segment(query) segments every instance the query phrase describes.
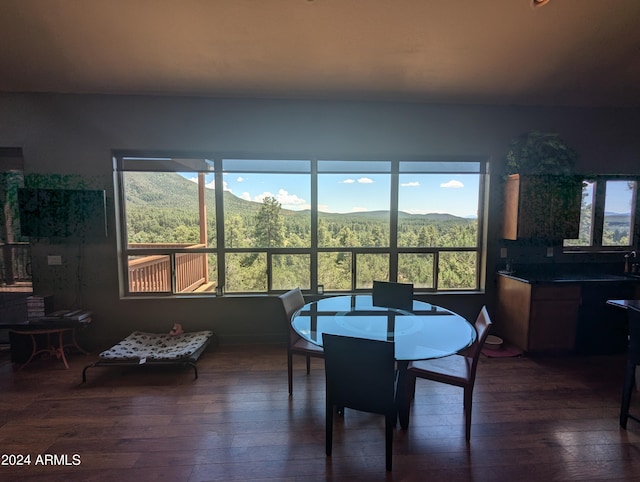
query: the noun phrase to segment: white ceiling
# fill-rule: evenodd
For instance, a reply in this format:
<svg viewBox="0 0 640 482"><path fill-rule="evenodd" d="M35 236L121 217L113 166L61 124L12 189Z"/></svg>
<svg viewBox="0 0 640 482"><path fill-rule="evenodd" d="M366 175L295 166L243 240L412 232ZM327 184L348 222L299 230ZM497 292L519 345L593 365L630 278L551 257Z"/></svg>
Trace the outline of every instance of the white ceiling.
<svg viewBox="0 0 640 482"><path fill-rule="evenodd" d="M640 0L551 0L544 7L532 8L529 0L0 0L0 92L40 92L272 97L277 98L369 99L432 102L543 105L640 106Z"/></svg>

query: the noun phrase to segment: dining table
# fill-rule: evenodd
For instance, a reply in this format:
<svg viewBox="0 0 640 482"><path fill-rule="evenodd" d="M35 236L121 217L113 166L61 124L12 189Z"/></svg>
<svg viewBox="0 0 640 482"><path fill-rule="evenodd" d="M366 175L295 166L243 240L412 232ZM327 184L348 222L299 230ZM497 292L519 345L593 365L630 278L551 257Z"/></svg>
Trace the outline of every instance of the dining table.
<svg viewBox="0 0 640 482"><path fill-rule="evenodd" d="M394 342L395 358L398 375L396 398L399 422L403 429L408 428L412 394L407 369L411 361L439 358L454 354L470 346L476 339L476 331L473 325L462 316L448 309L426 302L414 300L411 311L391 307L375 306L371 294L357 294L326 297L306 304L292 316L291 324L295 332L305 340L321 347L323 333Z"/></svg>

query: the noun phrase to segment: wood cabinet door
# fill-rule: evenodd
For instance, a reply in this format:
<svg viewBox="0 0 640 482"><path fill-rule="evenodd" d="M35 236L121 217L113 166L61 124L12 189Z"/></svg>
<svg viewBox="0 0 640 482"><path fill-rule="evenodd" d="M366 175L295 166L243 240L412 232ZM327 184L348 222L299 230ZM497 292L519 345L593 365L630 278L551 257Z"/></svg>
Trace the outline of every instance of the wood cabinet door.
<svg viewBox="0 0 640 482"><path fill-rule="evenodd" d="M495 319L490 333L500 336L507 342L512 344L525 351L528 351L529 337L530 305L531 301L531 285L527 283L503 276L498 276L497 281L497 292L498 300Z"/></svg>
<svg viewBox="0 0 640 482"><path fill-rule="evenodd" d="M532 302L529 338L529 351L573 351L575 347L576 331L580 299L570 299L562 300L556 299L554 300L537 300Z"/></svg>
<svg viewBox="0 0 640 482"><path fill-rule="evenodd" d="M535 239L550 240L573 239L578 237L582 194L582 179L575 176L564 176L542 175L521 176L516 174L507 177L505 188L503 232L503 239Z"/></svg>

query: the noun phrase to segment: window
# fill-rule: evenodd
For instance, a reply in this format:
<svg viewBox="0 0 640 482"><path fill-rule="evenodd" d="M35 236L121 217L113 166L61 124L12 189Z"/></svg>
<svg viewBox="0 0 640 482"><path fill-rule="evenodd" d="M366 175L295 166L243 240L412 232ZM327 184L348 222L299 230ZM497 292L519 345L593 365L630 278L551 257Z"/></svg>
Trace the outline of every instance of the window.
<svg viewBox="0 0 640 482"><path fill-rule="evenodd" d="M384 160L333 160L210 158L165 158L119 155L115 157L119 174L123 287L126 295L146 295L207 294L223 288L226 293L273 293L296 287L313 292L322 284L325 292L348 292L371 289L373 279L410 282L420 291L478 290L481 255L481 211L485 163L476 161L443 162Z"/></svg>
<svg viewBox="0 0 640 482"><path fill-rule="evenodd" d="M401 162L399 168L398 199L398 280L412 282L418 287L423 289L456 290L473 289L478 286L479 242L478 220L480 215L479 206L481 182L480 163L443 162L439 163Z"/></svg>
<svg viewBox="0 0 640 482"><path fill-rule="evenodd" d="M311 224L310 206L311 190L311 162L307 160L269 160L223 159L221 163L223 175L223 221L225 237L224 242L224 279L219 280L227 292L261 292L280 291L295 287L307 290L311 289L310 268Z"/></svg>
<svg viewBox="0 0 640 482"><path fill-rule="evenodd" d="M634 239L638 232L637 201L638 181L634 178L618 176L599 176L593 179L585 180L583 184L579 237L575 239L564 240L564 246L567 251L603 251L621 249L627 249L635 244Z"/></svg>

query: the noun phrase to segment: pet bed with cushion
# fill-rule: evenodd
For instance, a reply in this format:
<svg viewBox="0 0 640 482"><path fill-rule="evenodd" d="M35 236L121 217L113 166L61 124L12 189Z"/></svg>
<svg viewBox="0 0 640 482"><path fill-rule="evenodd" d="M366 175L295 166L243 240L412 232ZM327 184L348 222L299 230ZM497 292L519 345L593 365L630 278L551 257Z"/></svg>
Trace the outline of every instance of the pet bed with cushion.
<svg viewBox="0 0 640 482"><path fill-rule="evenodd" d="M175 335L154 333L134 332L109 349L100 353L98 361L85 367L82 375L84 383L86 380L86 371L93 367L120 366L147 365L190 365L195 370L195 378L198 378L196 362L209 343L213 335L213 331L198 331L200 332L183 333Z"/></svg>

